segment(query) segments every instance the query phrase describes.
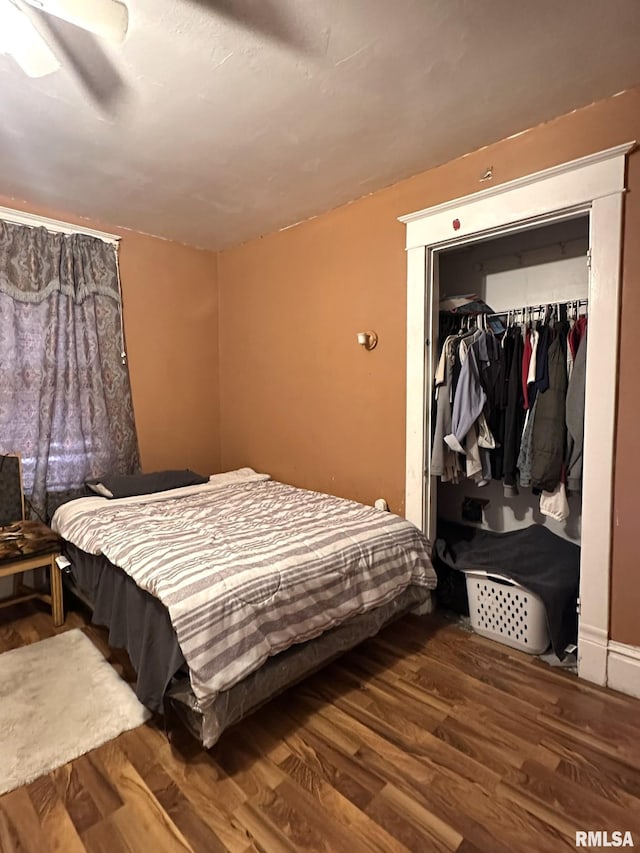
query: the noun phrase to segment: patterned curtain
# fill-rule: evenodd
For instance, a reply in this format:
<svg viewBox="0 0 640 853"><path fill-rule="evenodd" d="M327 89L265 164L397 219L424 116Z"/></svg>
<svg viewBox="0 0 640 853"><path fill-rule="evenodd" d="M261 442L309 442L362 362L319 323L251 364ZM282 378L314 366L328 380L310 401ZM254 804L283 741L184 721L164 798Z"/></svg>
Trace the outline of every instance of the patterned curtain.
<svg viewBox="0 0 640 853"><path fill-rule="evenodd" d="M0 221L0 452L18 452L22 455L25 490L36 513L44 516L52 494L81 488L87 478L113 473L134 473L140 466L128 371L123 352L120 298L116 246L83 234L66 235Z"/></svg>

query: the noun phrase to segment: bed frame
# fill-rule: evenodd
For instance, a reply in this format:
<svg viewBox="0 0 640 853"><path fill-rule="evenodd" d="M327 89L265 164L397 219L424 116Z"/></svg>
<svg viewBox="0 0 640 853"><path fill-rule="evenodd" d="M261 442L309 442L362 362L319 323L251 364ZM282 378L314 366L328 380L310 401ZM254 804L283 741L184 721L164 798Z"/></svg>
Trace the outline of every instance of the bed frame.
<svg viewBox="0 0 640 853"><path fill-rule="evenodd" d="M93 623L109 628L109 645L126 649L138 676L135 689L139 700L152 710L168 718L175 715L206 748L212 746L226 729L293 685L299 682L410 611L432 612L432 593L423 587L411 586L395 599L365 614L361 614L314 639L296 645L268 659L262 667L216 697L205 709L200 706L191 688L188 671L166 609L160 601L137 586L129 576L102 556L91 555L64 541L63 552L70 562L65 572L64 582L93 612Z"/></svg>

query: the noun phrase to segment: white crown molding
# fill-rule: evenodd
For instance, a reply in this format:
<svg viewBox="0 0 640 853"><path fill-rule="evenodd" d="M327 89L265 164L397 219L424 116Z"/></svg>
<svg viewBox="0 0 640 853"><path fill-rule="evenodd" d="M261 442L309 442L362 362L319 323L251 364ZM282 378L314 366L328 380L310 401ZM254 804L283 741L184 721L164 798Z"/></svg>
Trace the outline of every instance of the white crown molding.
<svg viewBox="0 0 640 853"><path fill-rule="evenodd" d="M637 145L636 141L631 141L584 157L575 159L541 171L478 191L468 195L449 200L440 204L398 217L399 221L406 224L427 217L431 217L441 213L462 207L467 203L482 201L513 190L530 186L548 178L553 178L574 171L578 168L589 166L628 154Z"/></svg>
<svg viewBox="0 0 640 853"><path fill-rule="evenodd" d="M29 227L42 227L55 233L74 234L78 233L100 239L107 243L118 244L120 240L119 236L57 220L4 207L0 207L0 220Z"/></svg>

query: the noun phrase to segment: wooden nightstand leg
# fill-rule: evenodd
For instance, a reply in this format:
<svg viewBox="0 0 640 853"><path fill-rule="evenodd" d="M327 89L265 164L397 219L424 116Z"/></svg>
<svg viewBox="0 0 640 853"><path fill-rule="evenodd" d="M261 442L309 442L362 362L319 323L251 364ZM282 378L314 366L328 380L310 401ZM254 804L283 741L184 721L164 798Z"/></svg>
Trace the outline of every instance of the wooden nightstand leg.
<svg viewBox="0 0 640 853"><path fill-rule="evenodd" d="M19 591L23 581L24 576L24 572L19 572L13 575L13 595L16 596L19 594Z"/></svg>
<svg viewBox="0 0 640 853"><path fill-rule="evenodd" d="M58 566L54 555L51 559L50 578L52 610L52 614L54 626L61 626L64 622L64 615L63 596L61 572Z"/></svg>

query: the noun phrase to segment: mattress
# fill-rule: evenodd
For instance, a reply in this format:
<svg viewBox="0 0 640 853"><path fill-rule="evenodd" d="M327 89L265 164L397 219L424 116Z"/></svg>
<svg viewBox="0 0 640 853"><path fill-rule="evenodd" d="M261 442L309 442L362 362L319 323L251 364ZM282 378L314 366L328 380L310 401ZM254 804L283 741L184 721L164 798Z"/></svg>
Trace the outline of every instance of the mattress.
<svg viewBox="0 0 640 853"><path fill-rule="evenodd" d="M184 704L205 717L210 709L223 721L201 732L206 743L238 715L231 692L238 685L256 684L254 700L242 699L240 705L253 707L343 650L372 633L400 611L424 602L436 582L427 541L420 531L403 518L358 503L278 483L249 469L214 476L208 484L113 500L95 497L73 501L57 510L51 525L69 543L66 547L76 585L94 604L94 620L109 627L111 643L126 647L139 676L138 695L152 709L159 710L167 692L176 699L175 675L185 663L190 687L179 692Z"/></svg>
<svg viewBox="0 0 640 853"><path fill-rule="evenodd" d="M431 592L423 587L410 586L389 602L373 610L355 617L315 639L293 646L268 660L259 668L233 687L222 693L205 709L201 708L192 690L188 678L176 679L167 692L166 702L206 749L214 745L226 729L257 709L276 696L303 680L355 646L378 633L382 628L413 610L431 609Z"/></svg>
<svg viewBox="0 0 640 853"><path fill-rule="evenodd" d="M359 615L315 639L296 645L269 659L264 665L228 690L219 694L206 710L201 707L191 687L188 671L167 611L159 601L136 585L124 572L101 555L89 555L67 541L62 549L71 564L64 580L92 608L92 623L109 628L109 645L126 649L137 674L135 692L142 703L158 714L173 711L197 739L207 748L213 745L227 728L348 650L374 635L386 625L413 610L431 610L431 592L424 587L411 586L394 599L368 613Z"/></svg>

